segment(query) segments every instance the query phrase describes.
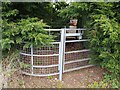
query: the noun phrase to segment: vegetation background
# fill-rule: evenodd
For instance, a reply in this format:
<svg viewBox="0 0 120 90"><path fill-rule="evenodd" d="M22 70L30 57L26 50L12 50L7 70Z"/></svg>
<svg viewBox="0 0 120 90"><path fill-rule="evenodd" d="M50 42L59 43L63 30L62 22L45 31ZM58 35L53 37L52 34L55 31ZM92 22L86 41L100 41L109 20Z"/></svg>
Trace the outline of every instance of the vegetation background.
<svg viewBox="0 0 120 90"><path fill-rule="evenodd" d="M61 28L65 26L69 27L69 19L72 18L77 18L78 20L78 27L82 28L86 28L89 30L88 34L87 34L90 40L90 42L91 56L92 57L91 62L104 68L109 71L106 75L105 73L105 78L104 82L108 82L110 86L116 88L120 87L120 2L75 2L67 4L68 3L62 2L53 3L51 2L25 2L2 2L2 7L1 5L2 13L2 20L0 21L2 24L1 29L2 27L2 40L0 40L1 45L2 49L2 54L3 58L2 58L1 62L7 62L4 69L6 70L6 66L12 66L11 68L13 67L13 63L9 63L11 62L15 62L16 59L15 54L13 57L13 53L16 54L17 48L19 46L24 42L22 41L28 42L23 46L25 47L29 47L32 45L38 46L36 45L40 44L42 45L49 44L55 39L51 36L47 36L48 32L45 31L44 28ZM94 84L89 87L101 87L103 86L96 84ZM12 54L12 59L8 59Z"/></svg>

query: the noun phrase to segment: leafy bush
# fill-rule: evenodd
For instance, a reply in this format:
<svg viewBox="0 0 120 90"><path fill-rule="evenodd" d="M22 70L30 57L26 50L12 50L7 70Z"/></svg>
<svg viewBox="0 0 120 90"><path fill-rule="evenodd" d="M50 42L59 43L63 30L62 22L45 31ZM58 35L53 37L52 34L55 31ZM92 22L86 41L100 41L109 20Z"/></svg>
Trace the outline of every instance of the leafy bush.
<svg viewBox="0 0 120 90"><path fill-rule="evenodd" d="M110 75L111 73L114 79L115 77L118 81L120 77L120 45L119 47L120 43L120 28L119 24L114 20L116 19L110 19L105 15L100 14L98 15L94 15L92 16L93 22L91 25L92 30L90 32L90 45L92 53L92 61L93 63L101 65L102 67L107 69L110 73Z"/></svg>
<svg viewBox="0 0 120 90"><path fill-rule="evenodd" d="M93 83L88 85L88 88L109 88L109 86L107 82L103 81L97 82L96 81Z"/></svg>
<svg viewBox="0 0 120 90"><path fill-rule="evenodd" d="M88 85L89 88L119 88L120 87L120 83L117 79L112 77L111 75L107 74L106 75L105 73L104 78L102 81L96 82L96 81L93 83Z"/></svg>
<svg viewBox="0 0 120 90"><path fill-rule="evenodd" d="M3 34L2 47L4 49L10 49L13 43L14 44L21 44L23 41L26 42L25 47L30 47L31 45L35 45L42 44L40 45L48 44L53 41L53 40L52 36L47 35L47 30L46 32L43 28L44 26L48 26L47 25L43 23L36 18L29 18L27 19L22 19L18 22L16 23L12 22L8 23L5 21L3 23L2 27L3 31L2 36Z"/></svg>
<svg viewBox="0 0 120 90"><path fill-rule="evenodd" d="M114 76L107 74L105 74L104 77L104 81L109 83L109 87L110 86L113 88L119 88L120 86L120 82L115 78L112 77Z"/></svg>
<svg viewBox="0 0 120 90"><path fill-rule="evenodd" d="M54 41L52 36L48 35L48 32L44 30L45 29L43 28L48 26L37 18L29 18L29 17L25 19L21 19L13 20L15 16L19 13L18 10L9 8L10 3L8 3L4 2L2 8L3 11L2 16L2 40L0 40L0 41L3 51L7 50L7 51L11 49L13 47L15 50L15 46L21 45L24 41L25 43L24 47L30 47L31 45L35 46L39 45L41 46L47 44L47 45L51 43L50 42Z"/></svg>

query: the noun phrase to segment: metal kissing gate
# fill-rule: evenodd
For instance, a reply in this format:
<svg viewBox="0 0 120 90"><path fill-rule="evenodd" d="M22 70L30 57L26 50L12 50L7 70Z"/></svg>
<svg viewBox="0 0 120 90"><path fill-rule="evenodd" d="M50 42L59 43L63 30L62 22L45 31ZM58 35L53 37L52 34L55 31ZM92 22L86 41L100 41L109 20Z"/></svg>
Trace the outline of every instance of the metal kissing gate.
<svg viewBox="0 0 120 90"><path fill-rule="evenodd" d="M60 40L57 42L53 42L51 46L45 46L40 48L34 47L23 49L23 48L21 49L20 58L20 62L24 63L25 65L23 66L26 66L22 68L22 73L27 75L36 76L44 76L59 75L59 80L62 80L62 75L63 73L72 71L76 70L93 66L94 65L89 64L89 59L90 61L89 54L90 49L83 49L81 43L81 42L85 42L89 40L85 39L82 39L83 32L87 29L73 29L71 30L77 30L80 32L76 33L71 33L67 32L72 29L70 29L65 28L63 29L45 29L51 32L60 32ZM79 37L79 39L71 39L71 37Z"/></svg>

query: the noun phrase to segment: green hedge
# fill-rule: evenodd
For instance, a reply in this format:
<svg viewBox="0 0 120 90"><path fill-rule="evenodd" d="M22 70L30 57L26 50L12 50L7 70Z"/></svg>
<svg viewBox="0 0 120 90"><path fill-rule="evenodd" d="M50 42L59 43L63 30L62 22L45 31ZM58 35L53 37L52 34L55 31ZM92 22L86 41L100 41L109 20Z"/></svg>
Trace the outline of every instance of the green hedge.
<svg viewBox="0 0 120 90"><path fill-rule="evenodd" d="M114 20L116 19L110 19L105 15L100 14L98 15L93 15L92 18L93 22L91 23L90 38L90 46L92 53L91 58L92 56L92 62L101 66L104 68L106 68L112 76L113 78L117 78L118 82L120 79L120 25Z"/></svg>

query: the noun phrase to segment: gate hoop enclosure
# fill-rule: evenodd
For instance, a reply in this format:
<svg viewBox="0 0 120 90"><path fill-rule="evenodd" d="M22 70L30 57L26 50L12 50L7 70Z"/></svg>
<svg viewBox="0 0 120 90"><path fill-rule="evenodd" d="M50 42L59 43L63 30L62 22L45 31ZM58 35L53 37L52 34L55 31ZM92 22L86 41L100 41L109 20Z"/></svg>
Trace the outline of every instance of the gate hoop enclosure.
<svg viewBox="0 0 120 90"><path fill-rule="evenodd" d="M23 68L22 69L22 73L27 75L36 76L46 76L59 75L59 80L62 80L62 75L63 73L72 71L93 66L94 65L89 64L89 61L90 59L88 55L90 50L89 49L85 49L79 50L80 49L75 50L67 50L67 44L70 43L79 43L88 41L88 39L67 40L66 38L69 37L77 36L78 37L82 37L83 33L86 29L80 29L82 28L74 29L79 31L79 33L67 33L68 30L72 30L70 29L65 28L61 29L44 29L50 32L60 32L60 41L58 42L52 42L50 46L46 46L39 48L34 47L32 46L29 48L23 49L22 47L20 54L20 62L24 63L25 64ZM88 54L86 55L82 55L86 53ZM80 45L78 44L77 44L78 46ZM71 49L71 47L69 48ZM80 58L77 58L78 57Z"/></svg>

